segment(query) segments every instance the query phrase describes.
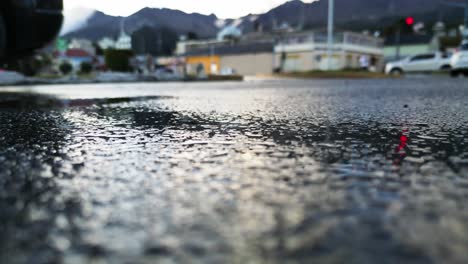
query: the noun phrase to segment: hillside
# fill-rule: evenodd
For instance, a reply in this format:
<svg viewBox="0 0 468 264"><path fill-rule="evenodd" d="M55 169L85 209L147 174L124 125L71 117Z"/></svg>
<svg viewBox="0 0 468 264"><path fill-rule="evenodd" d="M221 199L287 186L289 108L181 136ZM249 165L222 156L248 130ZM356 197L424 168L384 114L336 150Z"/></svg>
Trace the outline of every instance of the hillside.
<svg viewBox="0 0 468 264"><path fill-rule="evenodd" d="M186 34L191 31L202 37L211 37L219 30L214 23L219 19L213 15L207 16L199 14L188 14L177 10L149 8L145 8L127 18L110 16L98 11L94 12L87 20L81 28L65 35L68 38L79 37L94 40L100 39L104 36L109 36L113 37L117 36L120 31L122 20L124 24L125 31L131 33L145 26L156 28L169 28L180 34Z"/></svg>
<svg viewBox="0 0 468 264"><path fill-rule="evenodd" d="M338 27L345 29L361 30L368 29L383 29L402 17L411 16L415 17L418 21L422 21L429 25L433 24L436 20L441 19L450 23L463 23L463 10L442 6L439 0L335 0L335 21ZM257 23L263 24L264 28L271 29L275 24L278 25L285 22L294 27L301 25L306 28L313 28L326 26L328 11L328 1L324 0L306 4L298 0L294 0L277 7L259 17Z"/></svg>
<svg viewBox="0 0 468 264"><path fill-rule="evenodd" d="M155 29L167 28L180 35L192 32L202 38L214 37L219 30L224 26L233 24L240 27L245 33L254 30L255 25L260 25L266 30L270 30L275 26L285 23L295 27L312 28L322 27L326 25L328 5L326 0L306 4L298 0L293 0L277 7L264 14L247 16L239 19L220 20L214 15L206 15L194 13L190 14L181 11L169 9L145 8L127 18L110 16L97 11L89 17L81 28L65 35L68 38L78 37L97 40L105 36L115 37L119 33L122 20L124 20L124 27L127 32L131 33L145 26ZM419 21L423 21L429 26L437 20L442 19L454 24L461 23L463 19L463 10L446 7L439 5L439 0L336 0L336 23L339 28L356 30L373 29L382 29L404 16L413 16Z"/></svg>

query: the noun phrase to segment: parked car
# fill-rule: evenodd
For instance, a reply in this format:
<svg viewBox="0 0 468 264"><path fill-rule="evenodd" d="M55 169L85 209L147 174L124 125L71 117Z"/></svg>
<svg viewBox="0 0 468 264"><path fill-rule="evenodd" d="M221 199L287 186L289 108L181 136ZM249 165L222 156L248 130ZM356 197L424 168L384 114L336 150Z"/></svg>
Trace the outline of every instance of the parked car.
<svg viewBox="0 0 468 264"><path fill-rule="evenodd" d="M451 75L454 77L460 76L458 75L463 74L468 77L468 42L464 42L456 53L452 56L451 63L451 67L452 67L451 71Z"/></svg>
<svg viewBox="0 0 468 264"><path fill-rule="evenodd" d="M172 69L168 68L160 68L155 71L154 75L158 81L172 81L181 80L182 78L179 74Z"/></svg>
<svg viewBox="0 0 468 264"><path fill-rule="evenodd" d="M237 73L235 69L228 67L224 67L226 68L222 68L219 74L220 75L225 76L229 76L236 75Z"/></svg>
<svg viewBox="0 0 468 264"><path fill-rule="evenodd" d="M63 20L63 0L0 0L0 59L2 60L30 54L35 50L42 47L54 39L60 31Z"/></svg>
<svg viewBox="0 0 468 264"><path fill-rule="evenodd" d="M385 68L385 73L395 75L400 75L405 73L416 72L423 72L446 71L450 71L451 68L450 61L451 54L447 53L438 52L434 53L421 54L409 57L399 61L388 63Z"/></svg>

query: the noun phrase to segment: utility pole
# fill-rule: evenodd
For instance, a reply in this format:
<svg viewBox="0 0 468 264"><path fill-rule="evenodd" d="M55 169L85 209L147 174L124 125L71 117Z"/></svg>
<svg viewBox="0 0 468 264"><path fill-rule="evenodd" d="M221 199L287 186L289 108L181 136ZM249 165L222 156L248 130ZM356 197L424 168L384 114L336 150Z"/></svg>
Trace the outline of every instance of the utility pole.
<svg viewBox="0 0 468 264"><path fill-rule="evenodd" d="M328 61L327 66L328 70L332 70L332 60L334 40L333 38L334 28L334 0L329 0L328 13L328 35L327 54Z"/></svg>
<svg viewBox="0 0 468 264"><path fill-rule="evenodd" d="M395 35L396 53L395 58L396 56L396 60L399 60L400 58L401 41L401 37L402 27L403 21L398 21ZM412 17L407 17L404 22L406 25L406 26L410 27L414 25L415 19Z"/></svg>
<svg viewBox="0 0 468 264"><path fill-rule="evenodd" d="M395 37L396 51L396 52L395 56L396 60L400 60L401 48L401 25L398 25Z"/></svg>
<svg viewBox="0 0 468 264"><path fill-rule="evenodd" d="M301 31L304 29L305 21L306 6L304 3L302 7L301 6L300 15L298 27L298 30Z"/></svg>

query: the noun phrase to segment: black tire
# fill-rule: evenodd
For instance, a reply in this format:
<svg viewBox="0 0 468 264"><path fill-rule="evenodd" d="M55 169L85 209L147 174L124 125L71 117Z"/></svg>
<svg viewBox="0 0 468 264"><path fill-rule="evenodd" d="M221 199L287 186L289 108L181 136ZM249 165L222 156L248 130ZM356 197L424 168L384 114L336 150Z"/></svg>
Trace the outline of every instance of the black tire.
<svg viewBox="0 0 468 264"><path fill-rule="evenodd" d="M450 72L450 76L455 78L459 76L460 74L460 72L455 70L453 70Z"/></svg>
<svg viewBox="0 0 468 264"><path fill-rule="evenodd" d="M7 35L6 32L6 28L4 20L2 15L0 13L0 59L4 58L4 57L6 53L6 43L7 43L6 39Z"/></svg>
<svg viewBox="0 0 468 264"><path fill-rule="evenodd" d="M449 65L446 65L442 66L440 70L444 72L450 72L451 70L451 66Z"/></svg>
<svg viewBox="0 0 468 264"><path fill-rule="evenodd" d="M395 68L391 70L390 73L391 75L395 76L399 76L403 75L403 70L402 70L399 68Z"/></svg>

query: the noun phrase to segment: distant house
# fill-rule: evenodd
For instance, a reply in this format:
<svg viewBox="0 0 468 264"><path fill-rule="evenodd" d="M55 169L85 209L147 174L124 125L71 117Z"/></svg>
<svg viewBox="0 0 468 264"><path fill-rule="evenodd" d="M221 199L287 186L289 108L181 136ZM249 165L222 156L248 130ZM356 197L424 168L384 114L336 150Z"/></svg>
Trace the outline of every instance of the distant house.
<svg viewBox="0 0 468 264"><path fill-rule="evenodd" d="M72 39L68 45L68 49L75 50L83 50L85 51L89 54L93 56L96 55L96 49L91 41L86 39Z"/></svg>
<svg viewBox="0 0 468 264"><path fill-rule="evenodd" d="M329 62L331 63L330 67L335 70L350 69L359 69L360 65L359 61L362 56L366 56L376 70L383 67L383 40L379 38L359 33L351 32L336 32L334 35L334 41L332 49L332 55L329 61L328 50L327 33L322 31L310 31L308 32L297 32L281 35L279 42L275 46L275 69L279 69L283 72L301 72L317 70L327 70L329 66Z"/></svg>
<svg viewBox="0 0 468 264"><path fill-rule="evenodd" d="M65 53L64 59L63 57L62 60L65 60L71 63L75 71L79 70L82 63L86 62L87 63L93 63L94 59L94 56L86 51L81 49L68 49Z"/></svg>
<svg viewBox="0 0 468 264"><path fill-rule="evenodd" d="M233 71L239 74L244 75L270 74L276 70L284 72L301 72L326 69L328 65L327 52L327 36L325 32L317 31L295 32L286 31L276 34L261 34L247 35L235 41L218 40L210 42L193 42L188 45L178 45L179 51L184 50L186 54L178 54L185 57L189 73L193 72L203 66L204 71L209 74L215 74ZM334 39L332 63L333 69L351 69L360 67L359 60L360 56L367 56L377 69L383 67L383 39L352 32L337 32Z"/></svg>
<svg viewBox="0 0 468 264"><path fill-rule="evenodd" d="M115 44L115 48L121 50L131 50L132 48L132 43L131 36L122 31L120 35Z"/></svg>
<svg viewBox="0 0 468 264"><path fill-rule="evenodd" d="M105 37L98 42L98 46L103 50L105 50L115 48L116 44L116 41L108 37Z"/></svg>

